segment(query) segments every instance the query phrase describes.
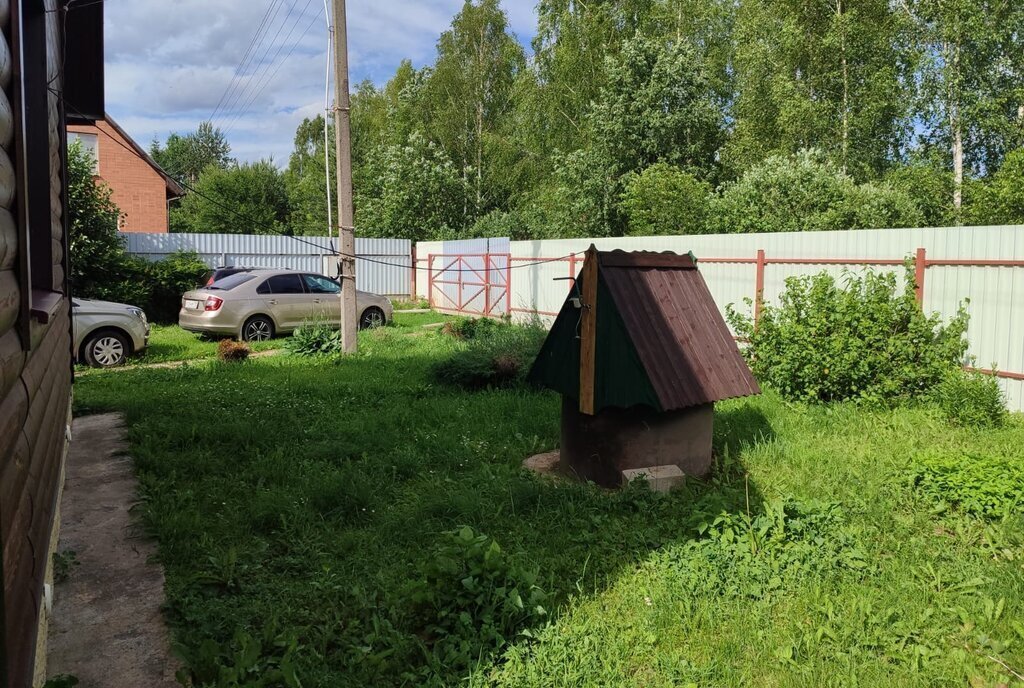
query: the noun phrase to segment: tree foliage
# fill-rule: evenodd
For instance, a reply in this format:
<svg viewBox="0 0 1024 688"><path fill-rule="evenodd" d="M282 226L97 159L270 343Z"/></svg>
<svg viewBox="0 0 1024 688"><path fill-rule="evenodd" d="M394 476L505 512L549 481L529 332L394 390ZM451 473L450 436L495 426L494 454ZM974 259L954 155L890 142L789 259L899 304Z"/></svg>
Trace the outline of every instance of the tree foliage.
<svg viewBox="0 0 1024 688"><path fill-rule="evenodd" d="M245 234L290 234L288 222L288 198L283 176L272 161L264 160L225 168L212 165L203 170L193 192L189 193L181 202L181 212L187 223L187 231L196 232Z"/></svg>
<svg viewBox="0 0 1024 688"><path fill-rule="evenodd" d="M230 156L231 148L222 129L213 126L211 122L205 121L200 123L196 131L183 135L171 133L162 147L157 139L151 143L150 154L163 170L174 179L181 180L191 185L196 183L201 173L211 164L224 169L233 162Z"/></svg>
<svg viewBox="0 0 1024 688"><path fill-rule="evenodd" d="M857 185L820 151L804 150L793 156L774 156L751 168L737 181L726 185L712 204L711 221L714 233L744 233L790 231L808 231L915 226L921 223L922 216L910 197L896 189L874 184Z"/></svg>
<svg viewBox="0 0 1024 688"><path fill-rule="evenodd" d="M69 146L67 157L69 226L70 282L74 294L84 297L119 302L138 303L145 297L144 287L136 282L138 266L135 260L127 254L123 243L118 234L120 211L111 199L111 191L105 183L95 181L93 175L94 161L90 153L82 149L77 141Z"/></svg>
<svg viewBox="0 0 1024 688"><path fill-rule="evenodd" d="M196 281L207 268L194 253L177 253L159 261L151 262L129 255L118 232L118 222L121 212L112 200L109 186L93 177L94 159L76 142L69 146L67 157L70 276L72 294L79 297L126 303L143 308L152 321L167 322L176 320L182 293L195 286Z"/></svg>
<svg viewBox="0 0 1024 688"><path fill-rule="evenodd" d="M632 173L626 179L620 203L621 210L625 218L628 234L638 236L699 234L708 230L711 195L712 191L710 185L697 179L693 175L665 163L657 163L639 173Z"/></svg>
<svg viewBox="0 0 1024 688"><path fill-rule="evenodd" d="M466 0L438 40L435 59L420 67L405 59L385 84L360 83L352 96L352 149L356 229L361 235L430 239L501 234L522 238L636 235L666 231L760 232L1020 221L1020 150L1024 149L1024 4L994 0L826 0L815 3L787 0L540 0L530 55L510 28L500 0ZM332 126L319 116L301 122L283 182L285 202L265 169L261 186L232 171L227 142L208 124L153 151L170 172L219 189L218 199L244 205L260 226L247 230L319 235L327 231L328 176L324 173L324 132L332 156ZM175 231L231 226L214 206L192 198L171 214Z"/></svg>

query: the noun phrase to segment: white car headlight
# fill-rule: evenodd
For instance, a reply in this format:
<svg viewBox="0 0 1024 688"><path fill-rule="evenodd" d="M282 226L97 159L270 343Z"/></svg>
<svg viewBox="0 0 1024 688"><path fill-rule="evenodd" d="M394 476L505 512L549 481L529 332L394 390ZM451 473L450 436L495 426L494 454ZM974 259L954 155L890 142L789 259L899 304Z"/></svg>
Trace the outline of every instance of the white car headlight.
<svg viewBox="0 0 1024 688"><path fill-rule="evenodd" d="M128 309L131 314L138 318L145 323L146 321L146 316L143 310L135 308Z"/></svg>

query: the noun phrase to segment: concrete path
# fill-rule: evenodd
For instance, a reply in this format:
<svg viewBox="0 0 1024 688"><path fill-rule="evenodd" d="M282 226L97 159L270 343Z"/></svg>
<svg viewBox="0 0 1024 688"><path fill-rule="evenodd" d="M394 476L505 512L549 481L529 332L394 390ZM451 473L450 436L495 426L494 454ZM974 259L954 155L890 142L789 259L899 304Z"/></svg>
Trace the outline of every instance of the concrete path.
<svg viewBox="0 0 1024 688"><path fill-rule="evenodd" d="M163 569L150 561L156 551L155 544L142 538L129 510L137 498L137 484L130 459L123 454L127 448L123 420L118 413L75 418L61 507L62 521L57 552L74 551L77 564L70 567L68 580L56 584L49 634L48 675L70 674L79 678L79 688L172 688L178 663L171 659L169 636L160 609L165 597Z"/></svg>

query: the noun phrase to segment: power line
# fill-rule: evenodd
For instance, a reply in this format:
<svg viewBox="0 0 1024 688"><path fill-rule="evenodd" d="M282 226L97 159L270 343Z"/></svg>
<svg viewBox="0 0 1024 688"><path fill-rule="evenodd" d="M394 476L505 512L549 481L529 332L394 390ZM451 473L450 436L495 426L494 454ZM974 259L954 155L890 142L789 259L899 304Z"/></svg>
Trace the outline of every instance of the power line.
<svg viewBox="0 0 1024 688"><path fill-rule="evenodd" d="M214 110L209 117L209 121L213 121L226 99L228 95L235 87L243 70L243 66L260 37L264 35L269 26L268 21L271 11L276 6L277 0L271 0L256 30L236 68L228 85Z"/></svg>
<svg viewBox="0 0 1024 688"><path fill-rule="evenodd" d="M248 81L236 94L232 103L223 111L221 119L226 122L242 109L241 105L247 102L250 91L255 83L260 80L273 65L273 59L266 60L272 50L277 46L277 56L285 43L278 44L278 40L287 25L291 24L290 33L301 18L301 14L296 18L294 24L290 21L300 0L293 0L276 32L259 57L254 60L255 64L259 65L251 75Z"/></svg>
<svg viewBox="0 0 1024 688"><path fill-rule="evenodd" d="M265 32L257 42L247 60L241 67L239 73L239 80L232 94L226 100L219 114L222 120L229 116L243 94L262 69L266 69L264 60L280 34L288 20L294 7L298 0L294 0L292 5L286 13L273 38L267 44L267 39L270 34L270 28L274 24L280 10L286 6L287 0L274 0L273 11L268 21ZM241 76L248 68L254 68L253 74L248 75L248 80L242 85Z"/></svg>
<svg viewBox="0 0 1024 688"><path fill-rule="evenodd" d="M271 226L257 222L237 209L207 195L181 179L176 179L178 183L189 192L193 193L237 217L249 225L263 230L268 234L289 238L303 244L308 245L323 251L325 247L299 236L284 233ZM507 269L518 269L567 260L574 256L584 255L585 251L571 253L558 257L513 265L509 265ZM339 251L332 251L336 255L390 267L405 267L363 256L348 254L344 254ZM137 151L115 138L110 139L134 156L148 163ZM464 268L450 268L442 272L451 273L479 273L480 269ZM85 117L82 113L64 99L62 93L53 89L48 89L62 99L64 104L80 116ZM411 264L410 269L422 271L431 271L431 267L422 268Z"/></svg>
<svg viewBox="0 0 1024 688"><path fill-rule="evenodd" d="M302 33L286 54L282 60L277 61L278 54L298 25L298 19L282 43L276 55L272 58L271 63L277 62L272 72L266 72L260 82L252 96L239 110L235 117L227 126L225 133L229 132L259 97L262 93L264 86L272 84L274 78L284 64L290 57L319 19L323 10L315 14L310 22ZM308 0L299 19L304 16L306 10L313 1Z"/></svg>

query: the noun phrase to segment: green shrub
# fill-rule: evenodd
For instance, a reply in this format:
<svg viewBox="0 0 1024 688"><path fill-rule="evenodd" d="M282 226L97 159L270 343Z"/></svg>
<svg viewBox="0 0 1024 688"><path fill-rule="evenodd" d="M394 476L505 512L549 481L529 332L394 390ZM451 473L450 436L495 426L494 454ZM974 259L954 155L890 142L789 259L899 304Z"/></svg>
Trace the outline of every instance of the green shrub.
<svg viewBox="0 0 1024 688"><path fill-rule="evenodd" d="M915 458L911 472L911 481L915 490L934 505L937 512L952 508L964 513L983 518L999 518L1019 513L1024 504L1024 464L1017 458L968 454L928 453Z"/></svg>
<svg viewBox="0 0 1024 688"><path fill-rule="evenodd" d="M546 595L536 584L536 573L514 564L493 539L465 526L448 533L425 568L423 577L413 585L412 594L418 631L432 649L434 661L448 673L466 668L479 659L482 653L499 651L525 629L543 622L546 617Z"/></svg>
<svg viewBox="0 0 1024 688"><path fill-rule="evenodd" d="M935 388L932 395L934 401L951 423L967 427L998 427L1003 423L1007 415L1004 395L995 376L965 371L961 369L954 369L949 371L943 379Z"/></svg>
<svg viewBox="0 0 1024 688"><path fill-rule="evenodd" d="M235 632L231 642L222 644L208 638L193 652L180 645L175 647L176 652L183 660L186 666L176 671L176 678L181 685L199 688L216 687L267 687L298 688L302 685L297 675L295 667L295 656L300 646L294 632L288 633L277 633L277 623L272 621L263 630L261 635L255 636L240 628Z"/></svg>
<svg viewBox="0 0 1024 688"><path fill-rule="evenodd" d="M219 360L227 362L241 362L247 360L251 352L249 345L244 342L228 339L224 339L219 342L217 350L217 356Z"/></svg>
<svg viewBox="0 0 1024 688"><path fill-rule="evenodd" d="M459 317L444 324L440 331L446 335L465 340L487 337L504 323L490 318L473 318Z"/></svg>
<svg viewBox="0 0 1024 688"><path fill-rule="evenodd" d="M447 358L433 365L431 373L436 381L470 390L477 390L489 387L505 387L517 385L522 383L546 336L546 331L538 324L516 325L488 320L465 321L476 325L469 326L454 324L452 334L465 340L463 345Z"/></svg>
<svg viewBox="0 0 1024 688"><path fill-rule="evenodd" d="M758 326L729 306L726 314L736 333L750 341L746 353L756 378L778 390L786 399L819 402L850 400L890 404L924 396L960 364L968 345L964 337L969 319L963 309L945 326L937 314L926 316L916 302L913 271L908 267L902 293L898 292L895 274L867 271L862 277L847 273L842 287L828 273L788 278L779 305L764 304Z"/></svg>
<svg viewBox="0 0 1024 688"><path fill-rule="evenodd" d="M401 300L393 301L392 304L395 311L399 311L419 309L428 309L431 307L428 299L418 297L410 300Z"/></svg>
<svg viewBox="0 0 1024 688"><path fill-rule="evenodd" d="M162 260L150 263L142 262L140 266L141 277L148 286L148 294L145 301L138 304L146 313L150 321L160 323L176 323L181 304L182 295L187 291L194 289L208 267L194 252L177 252Z"/></svg>
<svg viewBox="0 0 1024 688"><path fill-rule="evenodd" d="M762 513L752 514L715 510L705 511L700 501L690 523L696 537L680 546L668 548L662 555L676 575L676 583L683 589L697 590L712 596L762 598L800 579L834 572L838 570L860 571L869 568L867 556L859 542L857 533L849 525L842 509L838 504L815 501L800 501L790 498L778 498L764 504Z"/></svg>
<svg viewBox="0 0 1024 688"><path fill-rule="evenodd" d="M303 323L284 343L284 348L293 355L311 357L338 354L341 350L341 344L340 333L338 329L324 320L311 320Z"/></svg>

